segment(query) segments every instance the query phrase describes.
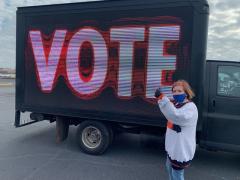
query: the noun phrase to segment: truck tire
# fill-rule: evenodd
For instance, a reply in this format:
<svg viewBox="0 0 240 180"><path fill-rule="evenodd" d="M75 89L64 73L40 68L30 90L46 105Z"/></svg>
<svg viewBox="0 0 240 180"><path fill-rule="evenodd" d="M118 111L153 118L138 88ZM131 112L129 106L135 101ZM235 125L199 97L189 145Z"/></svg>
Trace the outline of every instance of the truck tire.
<svg viewBox="0 0 240 180"><path fill-rule="evenodd" d="M98 121L83 121L79 126L77 130L76 137L77 142L80 147L80 149L84 152L89 154L98 155L102 154L106 151L110 144L111 140L111 136L109 128L103 123Z"/></svg>
<svg viewBox="0 0 240 180"><path fill-rule="evenodd" d="M57 117L56 120L56 142L59 143L65 140L66 138L67 140L69 129L69 124L68 120L64 120L63 118L59 117Z"/></svg>

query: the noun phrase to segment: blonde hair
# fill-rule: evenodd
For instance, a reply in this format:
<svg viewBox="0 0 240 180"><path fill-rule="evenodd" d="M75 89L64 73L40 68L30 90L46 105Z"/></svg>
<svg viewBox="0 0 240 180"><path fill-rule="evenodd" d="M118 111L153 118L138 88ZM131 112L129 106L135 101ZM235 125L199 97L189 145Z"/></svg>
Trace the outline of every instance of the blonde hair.
<svg viewBox="0 0 240 180"><path fill-rule="evenodd" d="M174 83L172 86L172 90L173 92L173 88L176 86L182 86L184 91L187 95L187 97L190 101L194 96L195 98L195 94L192 89L188 82L184 80L179 80L175 82Z"/></svg>

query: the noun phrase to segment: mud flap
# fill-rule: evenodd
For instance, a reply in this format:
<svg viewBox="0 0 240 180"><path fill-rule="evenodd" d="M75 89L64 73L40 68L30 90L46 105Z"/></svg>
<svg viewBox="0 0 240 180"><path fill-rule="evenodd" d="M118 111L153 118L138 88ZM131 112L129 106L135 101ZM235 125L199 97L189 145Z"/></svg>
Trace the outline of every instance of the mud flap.
<svg viewBox="0 0 240 180"><path fill-rule="evenodd" d="M69 129L69 124L68 120L65 119L64 121L64 119L60 117L56 117L56 142L59 143L65 140L66 138L67 140Z"/></svg>

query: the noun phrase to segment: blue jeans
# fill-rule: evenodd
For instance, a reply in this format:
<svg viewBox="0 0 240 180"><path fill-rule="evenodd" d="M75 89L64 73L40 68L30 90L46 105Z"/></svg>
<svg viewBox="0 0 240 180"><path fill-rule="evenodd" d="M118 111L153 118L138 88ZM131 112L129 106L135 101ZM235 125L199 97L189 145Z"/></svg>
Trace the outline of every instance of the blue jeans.
<svg viewBox="0 0 240 180"><path fill-rule="evenodd" d="M184 169L182 170L176 170L172 168L171 163L168 157L167 156L166 164L166 168L168 172L169 178L169 180L184 180Z"/></svg>

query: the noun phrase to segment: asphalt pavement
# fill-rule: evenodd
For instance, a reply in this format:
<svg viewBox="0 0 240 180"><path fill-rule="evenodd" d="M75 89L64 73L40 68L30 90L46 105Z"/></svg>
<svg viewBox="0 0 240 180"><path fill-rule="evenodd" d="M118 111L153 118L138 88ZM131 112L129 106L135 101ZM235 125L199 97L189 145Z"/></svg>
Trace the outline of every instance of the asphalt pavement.
<svg viewBox="0 0 240 180"><path fill-rule="evenodd" d="M19 128L14 127L15 96L14 85L14 81L0 81L0 174L0 180L94 180L168 180L165 168L166 155L159 139L158 138L146 135L122 134L116 137L112 145L104 155L98 156L94 156L85 154L80 151L75 139L76 127L74 126L70 127L70 132L67 140L59 144L55 143L55 123L50 124L49 122L45 121L33 124L25 127ZM240 180L240 154L221 152L212 152L197 148L195 157L190 167L185 172L186 180ZM28 118L27 114L23 119Z"/></svg>

